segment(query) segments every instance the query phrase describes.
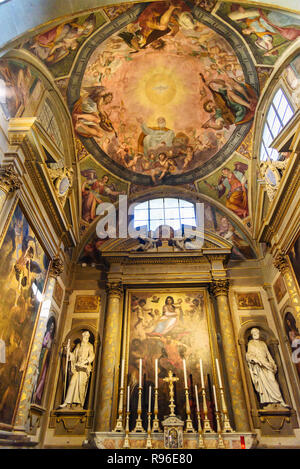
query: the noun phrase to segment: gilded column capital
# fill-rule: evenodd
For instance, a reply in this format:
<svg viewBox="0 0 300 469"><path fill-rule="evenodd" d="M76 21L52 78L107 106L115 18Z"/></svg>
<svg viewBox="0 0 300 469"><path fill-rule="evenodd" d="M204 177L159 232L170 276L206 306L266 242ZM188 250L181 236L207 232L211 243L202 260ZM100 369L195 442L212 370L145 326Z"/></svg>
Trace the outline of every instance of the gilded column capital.
<svg viewBox="0 0 300 469"><path fill-rule="evenodd" d="M285 273L289 271L289 263L288 263L286 255L281 251L275 256L275 258L273 262L274 266L284 275Z"/></svg>
<svg viewBox="0 0 300 469"><path fill-rule="evenodd" d="M9 165L5 167L1 168L0 169L0 188L6 192L13 192L19 189L21 185L21 184L12 164Z"/></svg>
<svg viewBox="0 0 300 469"><path fill-rule="evenodd" d="M63 273L64 269L64 265L61 259L58 256L53 258L51 264L49 272L49 276L56 278L60 276Z"/></svg>
<svg viewBox="0 0 300 469"><path fill-rule="evenodd" d="M106 287L106 291L107 289L108 296L112 297L112 296L120 298L121 297L123 293L123 289L122 282L120 281L118 282L107 282Z"/></svg>
<svg viewBox="0 0 300 469"><path fill-rule="evenodd" d="M221 279L217 280L213 280L213 281L209 286L209 291L212 295L216 297L219 296L228 296L229 286L229 280L227 279Z"/></svg>

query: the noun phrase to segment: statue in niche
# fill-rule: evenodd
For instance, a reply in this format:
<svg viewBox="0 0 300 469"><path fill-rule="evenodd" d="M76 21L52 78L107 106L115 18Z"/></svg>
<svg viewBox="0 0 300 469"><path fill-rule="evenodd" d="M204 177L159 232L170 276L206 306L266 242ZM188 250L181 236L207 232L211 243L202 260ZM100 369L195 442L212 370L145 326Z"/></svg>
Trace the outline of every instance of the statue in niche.
<svg viewBox="0 0 300 469"><path fill-rule="evenodd" d="M95 357L94 348L89 340L90 336L90 331L83 331L82 336L82 340L75 348L73 352L67 353L67 365L70 360L71 368L71 372L72 376L69 384L64 403L59 406L59 408L71 407L73 406L83 408L84 406L87 390L89 378L91 371L91 365Z"/></svg>
<svg viewBox="0 0 300 469"><path fill-rule="evenodd" d="M270 404L279 404L284 407L289 407L284 401L277 381L275 375L277 371L277 366L270 353L266 344L263 340L260 340L260 332L258 328L252 328L251 333L252 339L249 340L246 357L252 381L259 396L260 402L263 406Z"/></svg>

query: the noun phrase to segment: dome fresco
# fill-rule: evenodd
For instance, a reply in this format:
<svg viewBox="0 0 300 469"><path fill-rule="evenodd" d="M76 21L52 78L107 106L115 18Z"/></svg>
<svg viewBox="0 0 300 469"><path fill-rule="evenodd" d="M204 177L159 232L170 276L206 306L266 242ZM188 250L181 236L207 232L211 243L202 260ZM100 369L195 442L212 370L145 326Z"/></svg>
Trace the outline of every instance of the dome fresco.
<svg viewBox="0 0 300 469"><path fill-rule="evenodd" d="M135 182L143 184L168 182L177 184L193 181L224 160L240 145L249 130L249 124L253 118L258 97L258 81L255 68L243 43L234 32L207 12L181 1L155 3L136 5L122 15L123 21L113 20L109 28L103 28L89 40L79 55L68 87L68 100L75 132L89 152L100 162L117 174Z"/></svg>

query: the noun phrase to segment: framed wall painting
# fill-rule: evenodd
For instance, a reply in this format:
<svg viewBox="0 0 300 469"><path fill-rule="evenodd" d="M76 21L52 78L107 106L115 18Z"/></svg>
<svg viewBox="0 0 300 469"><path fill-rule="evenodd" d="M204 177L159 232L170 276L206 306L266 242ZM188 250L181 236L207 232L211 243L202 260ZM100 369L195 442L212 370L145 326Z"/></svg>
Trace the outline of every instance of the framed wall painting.
<svg viewBox="0 0 300 469"><path fill-rule="evenodd" d="M235 292L235 296L237 304L237 308L241 310L243 310L264 309L260 292Z"/></svg>
<svg viewBox="0 0 300 469"><path fill-rule="evenodd" d="M0 330L1 338L5 344L5 353L6 359L5 363L0 363L0 425L9 426L13 425L16 410L33 338L48 272L49 260L21 208L18 203L14 210L0 249Z"/></svg>

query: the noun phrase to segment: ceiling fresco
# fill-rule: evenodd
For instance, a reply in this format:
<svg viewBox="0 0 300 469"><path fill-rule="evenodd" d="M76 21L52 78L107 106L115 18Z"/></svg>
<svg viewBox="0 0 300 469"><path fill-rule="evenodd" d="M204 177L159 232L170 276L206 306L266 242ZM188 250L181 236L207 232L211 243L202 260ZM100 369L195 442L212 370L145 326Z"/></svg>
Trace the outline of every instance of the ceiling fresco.
<svg viewBox="0 0 300 469"><path fill-rule="evenodd" d="M173 0L169 2L125 3L103 7L54 26L49 25L42 30L28 32L25 39L20 39L19 50L25 49L25 59L0 58L0 107L6 119L36 115L38 104L44 92L43 79L26 58L30 56L48 68L58 91L67 105L73 125L77 159L79 164L80 210L80 234L85 233L94 220L96 206L103 201L115 202L119 194L126 194L135 198L157 186L171 186L202 194L214 205L211 229L224 234L235 246L235 259L250 258L256 256L238 226L244 226L247 232L251 227L251 206L249 180L253 141L253 121L258 100L279 58L300 35L300 16L283 11L212 0ZM281 74L296 103L300 104L299 57L295 57Z"/></svg>
<svg viewBox="0 0 300 469"><path fill-rule="evenodd" d="M113 172L133 182L147 185L165 183L180 184L190 182L212 170L231 155L233 150L239 146L249 130L254 114L258 97L258 78L247 49L237 34L208 12L180 0L171 2L155 2L148 4L137 4L105 26L89 40L79 55L69 82L67 96L75 132L90 153Z"/></svg>

